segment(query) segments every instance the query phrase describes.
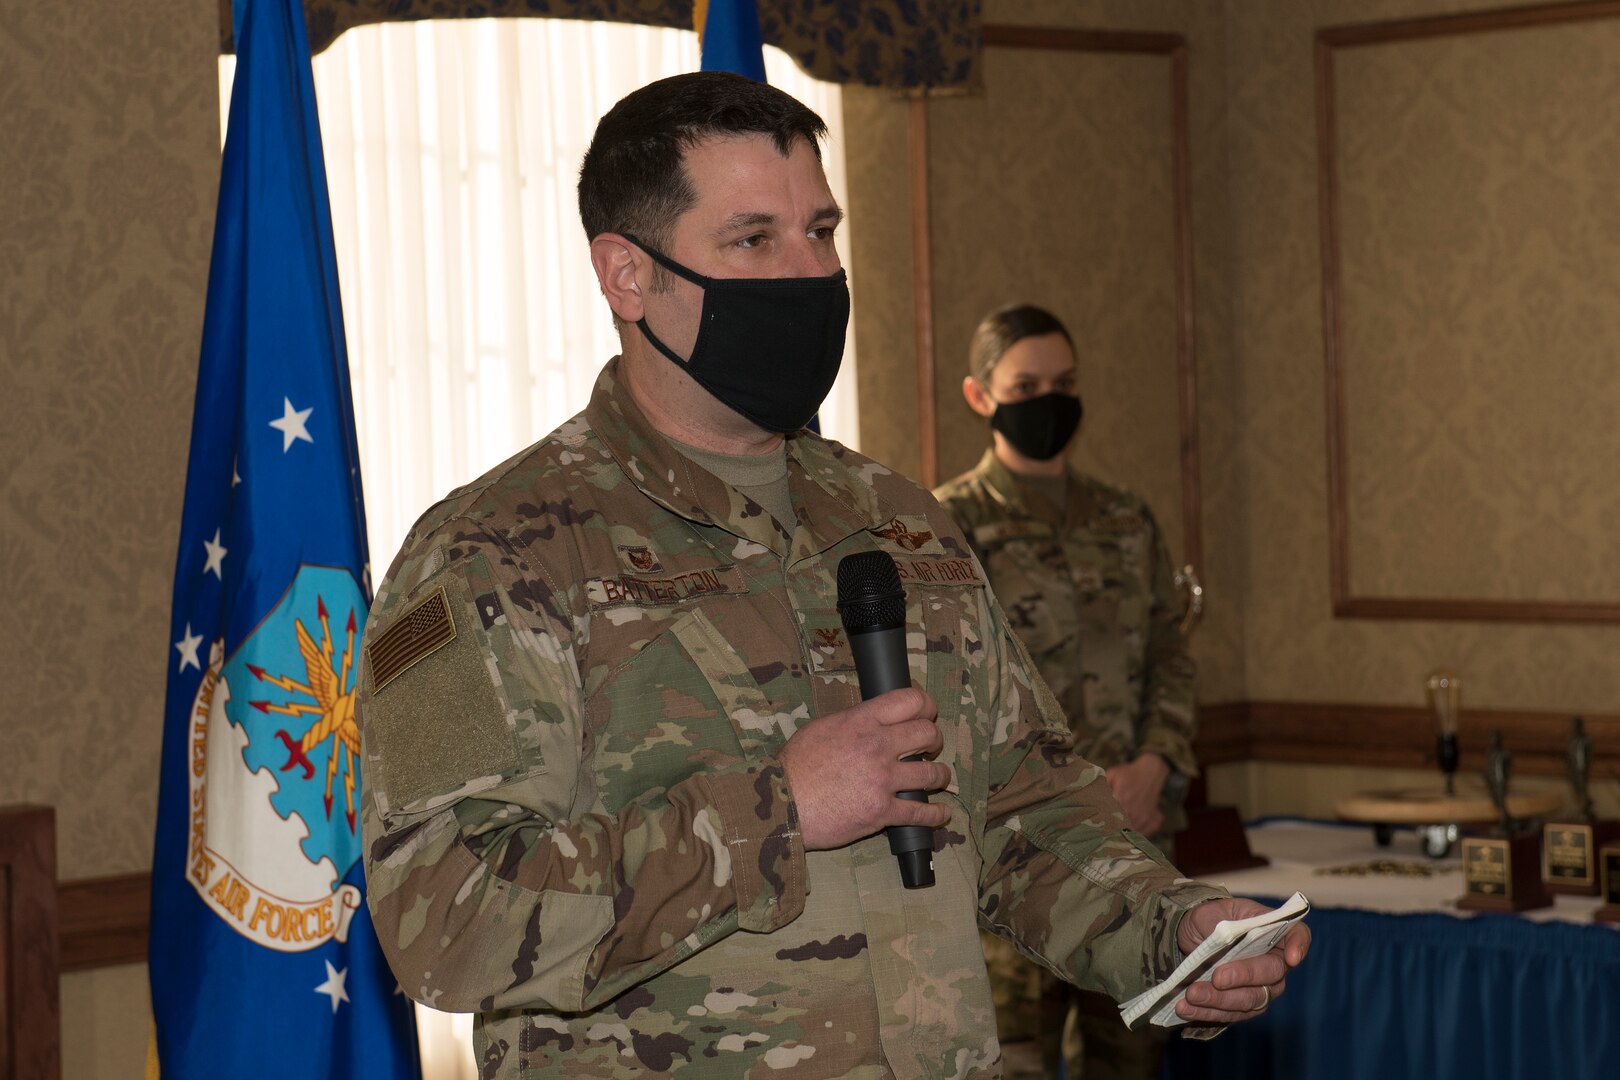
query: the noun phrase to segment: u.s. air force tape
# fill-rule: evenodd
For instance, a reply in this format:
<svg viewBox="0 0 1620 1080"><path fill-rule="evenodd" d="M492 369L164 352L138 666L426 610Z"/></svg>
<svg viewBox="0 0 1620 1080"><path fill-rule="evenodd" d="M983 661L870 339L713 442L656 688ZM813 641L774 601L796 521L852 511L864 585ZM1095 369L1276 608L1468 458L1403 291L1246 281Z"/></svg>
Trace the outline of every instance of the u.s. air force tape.
<svg viewBox="0 0 1620 1080"><path fill-rule="evenodd" d="M411 666L453 640L457 633L444 590L442 586L418 601L366 647L372 678L372 693L377 693Z"/></svg>

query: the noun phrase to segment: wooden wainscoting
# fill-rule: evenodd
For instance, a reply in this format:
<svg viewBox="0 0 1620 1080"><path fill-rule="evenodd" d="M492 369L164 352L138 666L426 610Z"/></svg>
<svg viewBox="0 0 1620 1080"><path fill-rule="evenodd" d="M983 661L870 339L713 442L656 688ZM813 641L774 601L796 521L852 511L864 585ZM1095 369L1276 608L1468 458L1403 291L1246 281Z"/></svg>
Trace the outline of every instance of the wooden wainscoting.
<svg viewBox="0 0 1620 1080"><path fill-rule="evenodd" d="M146 961L150 908L150 873L131 874L63 882L58 889L61 930L61 971L68 972Z"/></svg>
<svg viewBox="0 0 1620 1080"><path fill-rule="evenodd" d="M1421 707L1254 701L1201 706L1200 733L1194 748L1201 762L1210 764L1251 760L1259 761L1413 769L1434 768L1437 731L1433 714ZM1482 770L1491 731L1501 729L1505 745L1512 751L1515 774L1565 776L1565 756L1571 713L1503 710L1465 710L1458 719L1463 771ZM1592 779L1620 779L1620 716L1583 714L1593 751Z"/></svg>
<svg viewBox="0 0 1620 1080"><path fill-rule="evenodd" d="M58 1080L60 1073L60 1034L57 905L55 878L54 810L45 806L12 806L0 808L0 1080Z"/></svg>

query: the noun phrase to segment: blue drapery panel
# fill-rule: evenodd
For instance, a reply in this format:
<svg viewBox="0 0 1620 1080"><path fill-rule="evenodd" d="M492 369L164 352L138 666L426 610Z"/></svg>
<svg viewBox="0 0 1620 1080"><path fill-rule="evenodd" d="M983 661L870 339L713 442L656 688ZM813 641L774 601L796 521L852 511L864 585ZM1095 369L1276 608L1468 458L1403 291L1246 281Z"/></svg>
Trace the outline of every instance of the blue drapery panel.
<svg viewBox="0 0 1620 1080"><path fill-rule="evenodd" d="M789 52L809 75L832 82L898 89L964 90L978 84L982 39L982 0L757 0L760 29L764 42ZM497 17L547 17L635 23L689 29L693 27L693 0L305 0L311 48L318 53L350 27L386 21ZM220 0L222 51L232 52L230 0Z"/></svg>
<svg viewBox="0 0 1620 1080"><path fill-rule="evenodd" d="M1509 916L1386 915L1341 909L1317 909L1307 918L1314 940L1307 962L1289 978L1286 993L1263 1018L1237 1025L1210 1043L1172 1040L1163 1075L1178 1080L1241 1078L1396 1080L1516 1080L1615 1076L1620 1056L1620 932L1606 926L1540 923Z"/></svg>

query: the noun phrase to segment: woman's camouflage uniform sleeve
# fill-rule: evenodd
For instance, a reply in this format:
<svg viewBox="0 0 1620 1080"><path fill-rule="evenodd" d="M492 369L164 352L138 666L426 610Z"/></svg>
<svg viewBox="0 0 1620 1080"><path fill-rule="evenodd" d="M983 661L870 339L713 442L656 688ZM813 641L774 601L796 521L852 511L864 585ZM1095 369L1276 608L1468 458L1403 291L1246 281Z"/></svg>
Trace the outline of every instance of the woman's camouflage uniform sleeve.
<svg viewBox="0 0 1620 1080"><path fill-rule="evenodd" d="M647 791L613 815L590 813L592 778L578 766L588 730L574 649L579 630L562 592L540 567L525 564L517 546L454 517L409 542L377 597L367 631L358 709L367 771L363 818L369 906L389 962L409 996L442 1010L484 1012L522 1006L569 1012L591 1009L738 929L765 933L795 919L804 903L804 856L782 767L775 759L720 761L672 786Z"/></svg>
<svg viewBox="0 0 1620 1080"><path fill-rule="evenodd" d="M1148 635L1144 653L1145 676L1143 717L1137 750L1158 753L1176 770L1189 778L1198 774L1192 743L1196 733L1195 668L1181 624L1182 613L1168 550L1156 520L1144 504L1142 512L1151 539L1152 581Z"/></svg>
<svg viewBox="0 0 1620 1080"><path fill-rule="evenodd" d="M1101 770L1075 754L1067 720L1021 644L1008 629L999 605L992 602L992 645L998 656L1000 714L992 741L980 916L985 926L1064 979L1123 1000L1164 979L1180 960L1175 935L1182 915L1199 902L1229 895L1223 890L1183 878L1144 837L1128 829Z"/></svg>

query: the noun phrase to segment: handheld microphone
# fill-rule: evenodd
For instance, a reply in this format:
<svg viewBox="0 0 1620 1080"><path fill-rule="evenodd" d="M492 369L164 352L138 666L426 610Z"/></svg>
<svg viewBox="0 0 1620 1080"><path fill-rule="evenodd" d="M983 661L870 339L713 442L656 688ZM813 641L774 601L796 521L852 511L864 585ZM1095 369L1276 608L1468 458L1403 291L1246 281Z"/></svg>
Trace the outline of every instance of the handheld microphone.
<svg viewBox="0 0 1620 1080"><path fill-rule="evenodd" d="M893 558L882 550L853 553L840 560L837 573L837 607L853 653L862 700L867 700L894 689L911 686L905 643L905 596ZM891 851L897 857L903 885L908 889L932 886L935 880L932 864L933 830L925 826L891 826L885 830ZM927 803L927 794L919 789L898 792L900 799ZM923 760L921 755L912 755L904 761Z"/></svg>

